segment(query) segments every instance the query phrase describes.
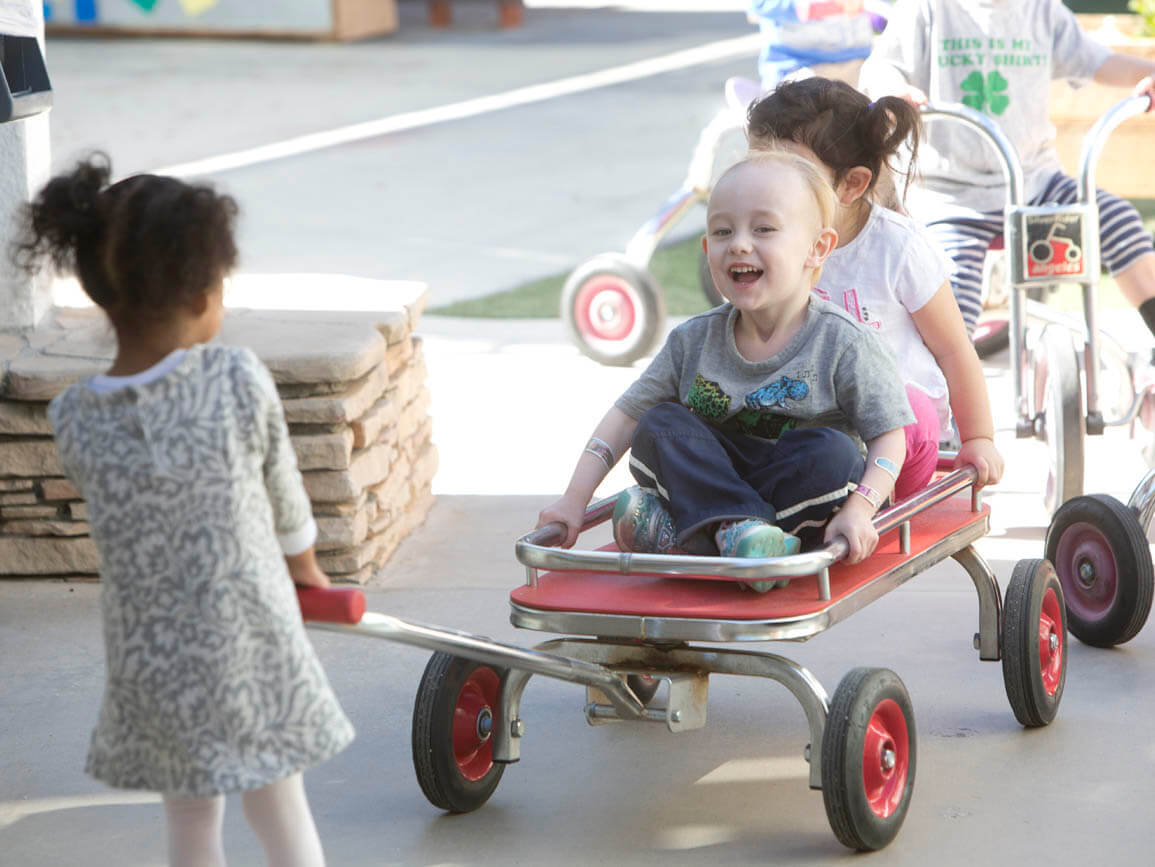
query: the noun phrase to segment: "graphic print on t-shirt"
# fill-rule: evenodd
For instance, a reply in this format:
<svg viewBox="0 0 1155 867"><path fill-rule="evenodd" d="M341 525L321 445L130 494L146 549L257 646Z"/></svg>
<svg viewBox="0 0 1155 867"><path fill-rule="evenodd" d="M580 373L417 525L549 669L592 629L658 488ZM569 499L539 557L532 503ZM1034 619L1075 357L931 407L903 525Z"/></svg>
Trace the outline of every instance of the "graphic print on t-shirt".
<svg viewBox="0 0 1155 867"><path fill-rule="evenodd" d="M1008 86L1007 80L996 69L985 75L976 70L971 72L959 86L965 93L961 99L962 103L978 111L988 108L992 115L1001 115L1009 105L1009 99L1005 93Z"/></svg>
<svg viewBox="0 0 1155 867"><path fill-rule="evenodd" d="M720 423L729 412L730 404L730 397L724 391L719 384L708 380L699 373L696 375L686 399L685 404L692 412L704 420L713 423Z"/></svg>
<svg viewBox="0 0 1155 867"><path fill-rule="evenodd" d="M870 311L860 300L857 290L850 289L843 292L841 306L861 323L876 329L881 329L881 321L872 318ZM837 304L828 291L816 286L812 291L823 300Z"/></svg>
<svg viewBox="0 0 1155 867"><path fill-rule="evenodd" d="M1023 38L980 36L942 38L937 45L935 61L940 68L975 67L961 80L959 101L971 108L998 116L1003 114L1010 105L1009 82L1004 73L1014 67L1046 67L1050 61L1049 52L1039 50L1032 39Z"/></svg>
<svg viewBox="0 0 1155 867"><path fill-rule="evenodd" d="M684 404L701 419L726 429L775 441L785 432L797 426L796 418L773 411L778 408L785 408L792 402L803 400L809 395L809 385L804 381L783 376L753 391L744 398L744 408L727 420L731 400L718 383L709 380L697 373Z"/></svg>
<svg viewBox="0 0 1155 867"><path fill-rule="evenodd" d="M775 382L760 388L746 396L745 404L748 409L757 409L775 407L786 407L788 400L803 400L809 393L809 386L803 381L783 376Z"/></svg>

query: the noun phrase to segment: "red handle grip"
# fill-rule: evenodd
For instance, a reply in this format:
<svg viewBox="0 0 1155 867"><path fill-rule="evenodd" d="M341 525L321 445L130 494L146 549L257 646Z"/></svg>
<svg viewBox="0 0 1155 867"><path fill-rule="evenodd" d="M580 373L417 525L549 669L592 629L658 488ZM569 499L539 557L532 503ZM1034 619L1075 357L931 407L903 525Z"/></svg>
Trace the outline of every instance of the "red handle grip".
<svg viewBox="0 0 1155 867"><path fill-rule="evenodd" d="M366 601L364 593L358 588L344 587L317 588L297 586L297 591L303 619L336 623L353 624L359 623L366 609Z"/></svg>

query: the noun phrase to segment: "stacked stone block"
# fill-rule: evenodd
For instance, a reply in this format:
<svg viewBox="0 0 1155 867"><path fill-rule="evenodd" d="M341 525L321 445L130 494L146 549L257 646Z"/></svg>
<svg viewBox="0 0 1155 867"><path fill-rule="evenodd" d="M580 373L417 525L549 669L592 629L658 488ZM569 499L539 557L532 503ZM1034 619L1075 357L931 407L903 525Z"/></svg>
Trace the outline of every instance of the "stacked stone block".
<svg viewBox="0 0 1155 867"><path fill-rule="evenodd" d="M321 566L337 581L365 583L427 514L433 500L431 485L437 467L421 338L413 333L426 296L422 293L394 312L355 314L232 311L226 319L221 342L252 347L272 372L280 392L293 444L319 528L317 550ZM62 473L46 414L47 402L70 383L107 368L113 352L112 335L95 313L58 315L55 325L26 337L0 336L0 359L5 374L0 389L0 576L97 576L100 560L87 526L86 503Z"/></svg>

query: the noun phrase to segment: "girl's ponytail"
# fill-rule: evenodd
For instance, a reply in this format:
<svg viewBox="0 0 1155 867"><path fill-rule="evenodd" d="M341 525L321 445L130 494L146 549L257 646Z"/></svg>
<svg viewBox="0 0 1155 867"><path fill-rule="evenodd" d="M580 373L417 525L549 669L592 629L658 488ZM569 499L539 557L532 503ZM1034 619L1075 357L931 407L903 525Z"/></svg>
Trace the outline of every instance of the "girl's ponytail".
<svg viewBox="0 0 1155 867"><path fill-rule="evenodd" d="M52 178L25 210L24 232L14 245L14 258L19 266L30 272L37 270L44 260L49 260L58 272L71 272L99 246L105 225L101 193L110 180L110 163L106 155L96 154L75 166L71 172Z"/></svg>
<svg viewBox="0 0 1155 867"><path fill-rule="evenodd" d="M11 251L16 264L31 273L49 261L60 273L75 273L85 293L117 323L162 319L176 308L219 288L238 258L233 231L238 209L234 200L203 185L192 185L170 177L137 174L109 186L111 171L109 157L96 153L68 172L53 178L24 210L21 232Z"/></svg>
<svg viewBox="0 0 1155 867"><path fill-rule="evenodd" d="M884 96L870 104L860 126L864 146L878 158L881 169L895 169L891 160L898 155L905 143L909 156L905 169L905 179L903 198L916 171L917 152L922 125L920 111L906 100L895 96Z"/></svg>
<svg viewBox="0 0 1155 867"><path fill-rule="evenodd" d="M832 170L837 185L853 167L863 166L871 170L873 177L867 193L872 193L881 175L894 169L892 160L909 141L911 171L907 171L907 187L911 178L921 125L920 112L913 106L898 97L884 97L873 103L863 94L844 82L817 77L782 83L748 108L748 135L752 147L766 146L776 140L794 141L807 147Z"/></svg>

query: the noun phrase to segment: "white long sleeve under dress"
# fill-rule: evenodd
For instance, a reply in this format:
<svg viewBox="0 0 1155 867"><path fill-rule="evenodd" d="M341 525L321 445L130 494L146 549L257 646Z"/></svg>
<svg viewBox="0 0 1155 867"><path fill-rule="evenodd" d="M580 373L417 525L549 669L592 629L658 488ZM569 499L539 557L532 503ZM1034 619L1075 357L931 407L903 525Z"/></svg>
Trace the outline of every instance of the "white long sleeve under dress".
<svg viewBox="0 0 1155 867"><path fill-rule="evenodd" d="M68 388L48 409L64 469L87 500L91 532L100 552L107 685L88 756L86 771L109 785L195 798L254 789L320 762L343 749L355 736L306 635L284 556L311 546L316 529L271 376L249 350L219 346L196 346L178 351L143 374L128 378L95 377Z"/></svg>

